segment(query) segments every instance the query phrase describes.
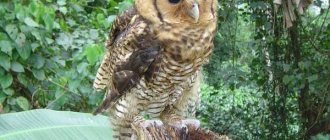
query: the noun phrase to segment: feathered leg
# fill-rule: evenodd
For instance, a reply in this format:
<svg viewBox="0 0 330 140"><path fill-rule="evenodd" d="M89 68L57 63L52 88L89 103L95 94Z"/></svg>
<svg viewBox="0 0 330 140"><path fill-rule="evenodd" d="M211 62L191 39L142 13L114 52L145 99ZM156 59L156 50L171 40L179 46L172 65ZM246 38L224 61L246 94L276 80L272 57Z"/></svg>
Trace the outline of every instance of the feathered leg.
<svg viewBox="0 0 330 140"><path fill-rule="evenodd" d="M140 113L143 109L144 103L143 105L143 100L140 99L139 95L134 93L133 91L140 91L136 88L132 88L132 93L128 95L124 95L124 97L120 98L110 109L110 118L111 124L113 131L113 138L117 140L126 140L131 139L131 138L133 131L131 125L134 120L135 117L139 116Z"/></svg>
<svg viewBox="0 0 330 140"><path fill-rule="evenodd" d="M178 99L174 105L166 107L166 109L161 113L160 117L164 122L171 123L175 123L183 119L191 118L195 118L196 109L199 104L200 100L200 90L201 72L199 72L195 80L191 80L193 81L192 86L184 90L182 96Z"/></svg>

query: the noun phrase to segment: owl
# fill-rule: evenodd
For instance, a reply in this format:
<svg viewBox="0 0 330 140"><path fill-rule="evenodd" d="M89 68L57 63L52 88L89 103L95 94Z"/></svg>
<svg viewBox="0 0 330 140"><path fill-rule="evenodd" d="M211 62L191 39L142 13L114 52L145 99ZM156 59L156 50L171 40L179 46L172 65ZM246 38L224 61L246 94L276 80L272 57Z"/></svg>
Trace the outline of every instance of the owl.
<svg viewBox="0 0 330 140"><path fill-rule="evenodd" d="M116 17L109 34L109 38L106 43L106 53L97 74L93 85L95 89L99 90L106 89L106 95L103 101L94 113L96 114L108 109L110 113L110 118L114 139L130 139L133 134L131 124L143 115L147 114L151 118L157 118L166 123L176 123L182 119L194 116L194 111L199 99L198 91L199 85L201 66L208 62L208 58L212 52L213 42L217 27L217 0L135 0L133 6Z"/></svg>

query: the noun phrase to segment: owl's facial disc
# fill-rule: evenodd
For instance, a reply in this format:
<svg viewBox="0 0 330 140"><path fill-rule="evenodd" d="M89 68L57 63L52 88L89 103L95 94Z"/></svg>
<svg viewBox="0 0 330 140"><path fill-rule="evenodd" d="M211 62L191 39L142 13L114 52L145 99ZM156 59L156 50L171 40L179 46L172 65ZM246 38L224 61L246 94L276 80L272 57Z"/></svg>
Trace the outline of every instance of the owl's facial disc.
<svg viewBox="0 0 330 140"><path fill-rule="evenodd" d="M192 17L195 21L196 22L198 22L200 14L199 10L199 6L197 2L193 2L192 6L190 6L192 7L187 9L188 11L187 10L188 15Z"/></svg>
<svg viewBox="0 0 330 140"><path fill-rule="evenodd" d="M199 25L213 23L214 19L216 19L217 8L218 0L135 0L135 6L140 14L146 19L147 19L153 23L161 24L163 23L178 24L176 25L183 24L189 24L199 26Z"/></svg>

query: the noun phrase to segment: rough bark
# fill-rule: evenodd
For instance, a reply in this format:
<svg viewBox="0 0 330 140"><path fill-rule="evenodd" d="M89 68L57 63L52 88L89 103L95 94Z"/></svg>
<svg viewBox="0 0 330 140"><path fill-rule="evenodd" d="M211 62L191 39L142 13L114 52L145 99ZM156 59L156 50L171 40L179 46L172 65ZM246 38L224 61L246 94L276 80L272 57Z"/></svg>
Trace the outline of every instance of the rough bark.
<svg viewBox="0 0 330 140"><path fill-rule="evenodd" d="M145 121L133 124L132 125L134 132L135 132L133 136L132 135L132 140L230 140L230 138L226 136L222 135L222 136L215 133L209 130L204 129L200 128L199 123L199 121L195 120L188 120L186 121L184 120L179 123L173 124L165 124L158 120L145 120Z"/></svg>

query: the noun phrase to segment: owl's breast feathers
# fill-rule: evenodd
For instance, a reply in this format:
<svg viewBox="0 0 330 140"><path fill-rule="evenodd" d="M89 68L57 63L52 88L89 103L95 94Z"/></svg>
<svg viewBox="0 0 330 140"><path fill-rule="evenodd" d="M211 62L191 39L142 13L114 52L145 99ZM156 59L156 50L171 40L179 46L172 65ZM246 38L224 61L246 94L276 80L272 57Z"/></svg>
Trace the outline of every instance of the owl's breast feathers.
<svg viewBox="0 0 330 140"><path fill-rule="evenodd" d="M132 94L126 92L137 85L142 79L144 87L153 91L161 93L176 89L176 85L183 85L198 71L201 65L206 61L212 50L214 33L216 29L216 22L205 26L182 24L172 24L164 23L156 25L139 15L135 8L131 8L116 18L113 24L107 43L107 52L98 71L94 84L94 88L99 89L107 89L107 96L104 101L95 113L98 113L107 108L113 102L114 102L124 94Z"/></svg>

